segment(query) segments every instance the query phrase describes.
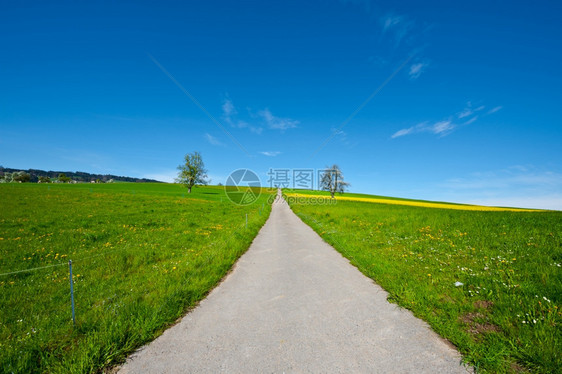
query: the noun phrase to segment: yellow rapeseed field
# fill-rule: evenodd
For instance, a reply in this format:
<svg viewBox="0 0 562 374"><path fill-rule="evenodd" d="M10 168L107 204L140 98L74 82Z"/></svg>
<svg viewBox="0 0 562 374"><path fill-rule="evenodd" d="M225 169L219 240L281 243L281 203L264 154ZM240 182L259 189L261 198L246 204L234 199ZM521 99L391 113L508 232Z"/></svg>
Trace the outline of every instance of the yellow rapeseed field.
<svg viewBox="0 0 562 374"><path fill-rule="evenodd" d="M444 203L403 200L399 200L380 198L370 198L346 196L336 196L335 199L341 201L352 201L399 205L415 206L422 207L448 209L478 211L514 211L516 212L523 211L527 212L540 211L538 210L515 208L492 207L488 206L468 205L461 205ZM313 195L293 193L290 193L285 196L303 198L329 198L329 196L323 195Z"/></svg>

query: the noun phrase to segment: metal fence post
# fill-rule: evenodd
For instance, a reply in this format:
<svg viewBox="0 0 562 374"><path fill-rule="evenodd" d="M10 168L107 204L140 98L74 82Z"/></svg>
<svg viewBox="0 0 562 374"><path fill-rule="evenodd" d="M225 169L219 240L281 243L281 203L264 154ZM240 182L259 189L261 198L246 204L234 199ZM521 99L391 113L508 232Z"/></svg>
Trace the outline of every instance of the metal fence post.
<svg viewBox="0 0 562 374"><path fill-rule="evenodd" d="M75 325L75 305L74 301L73 282L72 265L72 261L70 260L69 259L70 284L71 304L72 313L72 317L73 325Z"/></svg>

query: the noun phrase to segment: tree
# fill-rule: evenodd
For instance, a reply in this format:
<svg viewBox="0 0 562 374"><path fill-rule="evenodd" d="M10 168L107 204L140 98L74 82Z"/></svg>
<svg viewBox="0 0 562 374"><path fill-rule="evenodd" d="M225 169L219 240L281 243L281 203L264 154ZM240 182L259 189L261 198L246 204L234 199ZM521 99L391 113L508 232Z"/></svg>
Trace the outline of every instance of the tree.
<svg viewBox="0 0 562 374"><path fill-rule="evenodd" d="M60 173L58 179L59 182L64 183L69 183L71 180L71 178L66 176L66 174L64 173Z"/></svg>
<svg viewBox="0 0 562 374"><path fill-rule="evenodd" d="M4 174L0 176L0 183L8 183L12 182L12 173L6 172L4 172Z"/></svg>
<svg viewBox="0 0 562 374"><path fill-rule="evenodd" d="M204 163L201 156L199 152L195 151L195 152L186 154L184 158L184 164L178 166L179 173L175 183L179 183L185 185L188 189L188 193L191 193L191 190L194 185L208 185L207 177L207 171L204 166Z"/></svg>
<svg viewBox="0 0 562 374"><path fill-rule="evenodd" d="M326 169L321 175L320 186L322 190L330 191L331 197L333 199L336 192L340 193L344 193L344 192L350 184L344 181L344 177L342 172L338 165L334 164Z"/></svg>
<svg viewBox="0 0 562 374"><path fill-rule="evenodd" d="M50 177L46 176L39 176L38 181L38 183L51 183L51 181Z"/></svg>
<svg viewBox="0 0 562 374"><path fill-rule="evenodd" d="M20 172L15 172L12 177L13 181L16 182L21 183L25 183L30 182L31 178L30 174L27 173L23 171L18 171Z"/></svg>

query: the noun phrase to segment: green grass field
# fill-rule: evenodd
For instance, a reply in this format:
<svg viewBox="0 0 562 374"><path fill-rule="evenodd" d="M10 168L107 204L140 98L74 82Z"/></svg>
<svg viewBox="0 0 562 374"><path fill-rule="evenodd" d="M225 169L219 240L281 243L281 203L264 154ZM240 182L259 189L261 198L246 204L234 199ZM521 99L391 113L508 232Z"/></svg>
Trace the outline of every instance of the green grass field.
<svg viewBox="0 0 562 374"><path fill-rule="evenodd" d="M94 372L118 362L134 349L151 340L204 297L225 275L239 256L245 251L269 215L270 209L267 199L270 195L266 191L253 205L241 206L230 203L221 187L197 187L189 196L185 188L169 184L117 184L50 185L46 184L0 184L0 333L0 368L7 373L31 373L35 372L68 373ZM74 287L76 302L76 327L71 322L70 289L68 259L73 261ZM13 274L4 274L33 268L41 269ZM249 222L245 228L246 213Z"/></svg>
<svg viewBox="0 0 562 374"><path fill-rule="evenodd" d="M412 311L417 316L425 320L441 335L458 347L467 362L475 366L478 372L505 373L533 372L538 373L562 373L562 212L482 212L345 201L337 201L336 205L292 203L292 208L300 217L363 272L388 291L390 300ZM318 195L317 191L298 191Z"/></svg>

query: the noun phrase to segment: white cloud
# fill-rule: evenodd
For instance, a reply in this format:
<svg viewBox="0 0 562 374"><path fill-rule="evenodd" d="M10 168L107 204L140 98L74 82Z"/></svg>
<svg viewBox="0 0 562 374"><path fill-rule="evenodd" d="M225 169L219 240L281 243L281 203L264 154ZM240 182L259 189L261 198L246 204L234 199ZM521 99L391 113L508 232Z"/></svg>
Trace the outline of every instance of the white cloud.
<svg viewBox="0 0 562 374"><path fill-rule="evenodd" d="M421 63L416 63L411 65L408 73L411 79L417 79L425 70L429 64L430 63L419 62Z"/></svg>
<svg viewBox="0 0 562 374"><path fill-rule="evenodd" d="M243 129L247 129L256 134L261 134L264 128L252 125L250 122L242 119L238 119L238 112L231 99L228 98L224 100L222 107L222 117L225 122L232 127ZM296 128L300 121L289 118L283 118L274 116L268 108L261 110L254 114L248 109L250 117L254 119L258 118L262 119L265 125L270 129L274 129L283 131L292 128Z"/></svg>
<svg viewBox="0 0 562 374"><path fill-rule="evenodd" d="M277 117L272 114L268 108L262 110L257 113L265 122L267 126L271 129L277 129L283 131L290 128L295 128L301 122L288 118L283 118Z"/></svg>
<svg viewBox="0 0 562 374"><path fill-rule="evenodd" d="M391 137L392 139L403 136L418 133L430 133L442 136L446 136L459 127L466 126L471 124L477 121L479 117L477 113L485 109L485 105L481 105L476 108L472 108L472 103L468 101L464 109L456 114L449 117L445 120L439 121L432 124L428 121L423 122L415 126L409 128L405 128L395 132ZM501 106L493 109L487 114L492 113L501 109ZM453 120L454 118L459 119L463 119L464 122L456 123Z"/></svg>
<svg viewBox="0 0 562 374"><path fill-rule="evenodd" d="M383 27L383 32L385 32L391 28L396 26L400 24L403 20L404 19L400 16L388 15L380 19Z"/></svg>
<svg viewBox="0 0 562 374"><path fill-rule="evenodd" d="M488 114L492 114L497 112L503 108L502 106L497 106L493 108L486 113Z"/></svg>
<svg viewBox="0 0 562 374"><path fill-rule="evenodd" d="M482 105L476 108L472 108L472 103L469 101L468 101L464 109L458 114L458 118L460 119L473 115L473 114L482 110L486 108L484 107L486 106Z"/></svg>
<svg viewBox="0 0 562 374"><path fill-rule="evenodd" d="M441 121L434 124L433 126L429 127L429 131L435 134L440 134L447 133L453 130L456 126L449 120L445 121Z"/></svg>
<svg viewBox="0 0 562 374"><path fill-rule="evenodd" d="M331 128L332 138L337 139L344 145L347 147L352 147L350 148L356 147L357 143L352 141L348 138L348 134L340 128L335 128L333 127Z"/></svg>
<svg viewBox="0 0 562 374"><path fill-rule="evenodd" d="M465 108L460 114L459 112L458 118L461 119L469 116L474 112L469 108Z"/></svg>
<svg viewBox="0 0 562 374"><path fill-rule="evenodd" d="M264 129L260 127L256 127L251 125L245 121L241 120L238 120L233 126L240 128L246 128L250 130L252 132L257 134L261 134L263 130Z"/></svg>
<svg viewBox="0 0 562 374"><path fill-rule="evenodd" d="M384 34L388 33L393 35L396 47L400 44L403 39L409 34L411 30L414 26L414 22L410 21L406 16L402 15L397 15L390 13L378 19L382 27L382 33Z"/></svg>
<svg viewBox="0 0 562 374"><path fill-rule="evenodd" d="M223 104L222 106L223 112L223 116L228 119L230 119L231 116L237 114L237 112L231 100L230 99L226 99Z"/></svg>
<svg viewBox="0 0 562 374"><path fill-rule="evenodd" d="M254 126L245 121L234 118L238 113L232 101L228 97L224 102L222 106L223 113L222 117L226 123L233 127L238 128L243 128L248 129L253 132L260 135L263 129L259 127Z"/></svg>
<svg viewBox="0 0 562 374"><path fill-rule="evenodd" d="M454 130L457 126L450 120L445 120L431 124L428 122L423 122L415 126L408 128L402 129L394 133L390 138L395 138L407 135L418 133L424 133L422 132L431 133L437 135L445 136Z"/></svg>
<svg viewBox="0 0 562 374"><path fill-rule="evenodd" d="M394 133L391 137L391 138L395 138L410 134L414 131L414 127L409 127L411 128L403 129L402 129Z"/></svg>
<svg viewBox="0 0 562 374"><path fill-rule="evenodd" d="M204 135L206 139L210 144L218 146L223 146L225 145L221 142L215 137L207 133L204 134L206 135Z"/></svg>
<svg viewBox="0 0 562 374"><path fill-rule="evenodd" d="M264 152L260 152L260 154L270 157L274 157L282 153L278 151L262 151Z"/></svg>

